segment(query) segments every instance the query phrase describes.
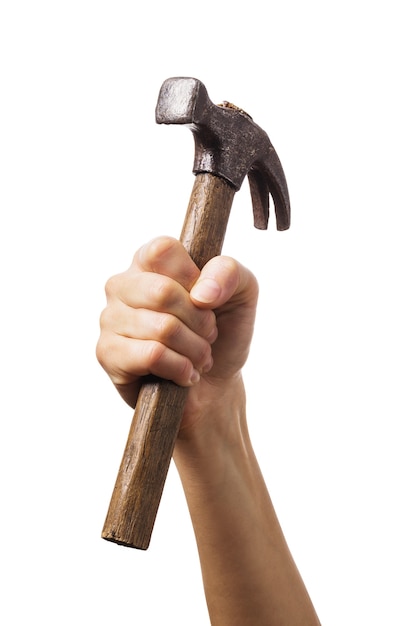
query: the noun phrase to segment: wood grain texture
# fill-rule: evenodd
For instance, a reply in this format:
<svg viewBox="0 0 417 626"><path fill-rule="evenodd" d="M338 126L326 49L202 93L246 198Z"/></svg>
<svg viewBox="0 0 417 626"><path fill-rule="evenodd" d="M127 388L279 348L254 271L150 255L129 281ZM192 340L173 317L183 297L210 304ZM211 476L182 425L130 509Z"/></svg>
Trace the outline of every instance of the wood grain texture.
<svg viewBox="0 0 417 626"><path fill-rule="evenodd" d="M187 396L188 389L180 387L169 381L148 377L139 394L130 430L102 532L102 538L119 544L144 550L148 548L180 425ZM226 181L210 174L198 174L195 179L180 239L198 267L202 268L209 259L221 253L223 243L235 191Z"/></svg>

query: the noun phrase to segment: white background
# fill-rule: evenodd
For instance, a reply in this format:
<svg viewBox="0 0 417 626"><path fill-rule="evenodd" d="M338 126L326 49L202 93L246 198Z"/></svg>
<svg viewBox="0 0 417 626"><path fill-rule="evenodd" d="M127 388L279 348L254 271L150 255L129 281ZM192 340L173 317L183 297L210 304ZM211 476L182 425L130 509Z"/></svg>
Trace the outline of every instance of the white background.
<svg viewBox="0 0 417 626"><path fill-rule="evenodd" d="M193 139L188 129L155 125L154 110L160 85L168 76L195 76L204 82L214 103L226 99L247 110L269 135L284 165L294 212L290 231L278 234L272 217L268 232L254 231L247 181L236 197L224 250L254 270L262 288L252 353L246 368L250 427L257 454L289 543L324 626L416 625L416 378L416 142L416 38L413 2L329 1L186 2L3 0L0 10L1 376L1 623L6 625L208 625L194 538L175 468L170 470L149 551L139 552L102 541L100 534L133 412L123 404L94 358L106 278L127 267L136 248L154 235L179 235L192 183Z"/></svg>

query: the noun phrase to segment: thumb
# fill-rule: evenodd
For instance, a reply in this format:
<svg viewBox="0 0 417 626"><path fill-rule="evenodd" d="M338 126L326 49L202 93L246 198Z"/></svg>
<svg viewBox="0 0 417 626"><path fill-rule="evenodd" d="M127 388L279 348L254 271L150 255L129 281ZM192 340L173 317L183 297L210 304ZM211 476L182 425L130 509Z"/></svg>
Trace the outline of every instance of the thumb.
<svg viewBox="0 0 417 626"><path fill-rule="evenodd" d="M198 279L191 289L190 294L191 298L195 305L201 308L208 308L213 309L221 306L230 300L233 296L242 296L242 300L252 300L257 298L257 283L255 278L251 272L233 258L225 256L218 256L211 259L203 268Z"/></svg>

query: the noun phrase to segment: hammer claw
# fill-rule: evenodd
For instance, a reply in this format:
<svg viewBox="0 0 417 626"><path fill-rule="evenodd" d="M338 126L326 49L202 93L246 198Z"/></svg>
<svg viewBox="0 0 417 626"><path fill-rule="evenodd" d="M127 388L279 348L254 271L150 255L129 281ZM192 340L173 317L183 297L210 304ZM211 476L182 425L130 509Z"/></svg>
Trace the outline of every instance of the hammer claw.
<svg viewBox="0 0 417 626"><path fill-rule="evenodd" d="M253 168L247 174L252 201L254 218L254 227L261 230L266 230L268 225L269 215L269 189L264 177L260 171Z"/></svg>
<svg viewBox="0 0 417 626"><path fill-rule="evenodd" d="M274 202L277 228L280 231L287 230L290 226L291 212L289 194L285 175L281 163L277 154L271 146L268 156L263 162L264 172L264 176L266 177L269 190Z"/></svg>
<svg viewBox="0 0 417 626"><path fill-rule="evenodd" d="M281 231L289 228L290 224L290 209L289 196L285 178L277 174L277 168L272 169L268 167L266 163L262 163L260 167L254 167L250 169L247 175L251 194L254 217L254 224L255 228L263 230L267 229L269 216L270 200L271 195L274 203L277 229Z"/></svg>

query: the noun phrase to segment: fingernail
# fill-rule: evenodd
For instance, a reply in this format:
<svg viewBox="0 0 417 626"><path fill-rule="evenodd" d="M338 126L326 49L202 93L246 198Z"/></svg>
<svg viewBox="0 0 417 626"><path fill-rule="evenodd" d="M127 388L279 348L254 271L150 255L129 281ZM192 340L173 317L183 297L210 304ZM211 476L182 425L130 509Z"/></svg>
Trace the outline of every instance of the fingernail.
<svg viewBox="0 0 417 626"><path fill-rule="evenodd" d="M203 373L208 373L211 369L213 366L213 364L214 362L212 357L210 357L210 359L207 363L203 368Z"/></svg>
<svg viewBox="0 0 417 626"><path fill-rule="evenodd" d="M191 294L193 298L203 303L210 303L215 301L218 297L220 295L221 289L218 283L214 279L208 278L204 278L196 283L196 284L191 291Z"/></svg>
<svg viewBox="0 0 417 626"><path fill-rule="evenodd" d="M200 379L200 373L195 369L194 368L190 378L190 383L192 384L196 384Z"/></svg>

